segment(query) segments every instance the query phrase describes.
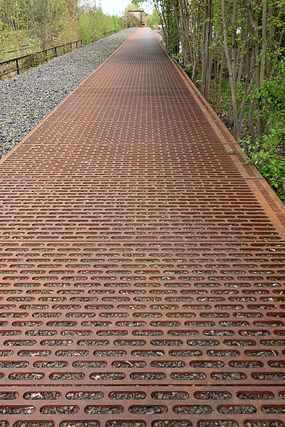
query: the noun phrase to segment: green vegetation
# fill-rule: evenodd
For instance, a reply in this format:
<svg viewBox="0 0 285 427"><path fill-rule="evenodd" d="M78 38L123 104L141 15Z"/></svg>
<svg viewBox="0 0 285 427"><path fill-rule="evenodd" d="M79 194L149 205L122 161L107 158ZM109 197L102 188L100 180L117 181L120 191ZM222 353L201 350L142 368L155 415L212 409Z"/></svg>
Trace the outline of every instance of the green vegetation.
<svg viewBox="0 0 285 427"><path fill-rule="evenodd" d="M96 7L86 7L82 8L79 17L79 31L80 37L83 41L86 44L91 42L102 37L104 33L116 31L122 28L122 20L115 16L110 16L103 13L101 9Z"/></svg>
<svg viewBox="0 0 285 427"><path fill-rule="evenodd" d="M147 23L150 28L157 28L159 24L160 20L160 18L156 9L154 7L152 14L147 16Z"/></svg>
<svg viewBox="0 0 285 427"><path fill-rule="evenodd" d="M104 14L100 8L95 5L90 6L91 1L83 3L78 0L0 0L0 61L33 52L57 45L63 44L74 40L83 39L84 44L99 39L105 33L116 31L122 27L122 19Z"/></svg>
<svg viewBox="0 0 285 427"><path fill-rule="evenodd" d="M163 28L165 42L168 49L189 75L206 99L210 102L247 153L250 161L256 166L276 191L281 199L285 201L284 118L285 91L284 34L285 0L154 0Z"/></svg>
<svg viewBox="0 0 285 427"><path fill-rule="evenodd" d="M266 122L266 128L264 133L254 141L249 135L244 141L249 157L251 162L255 164L258 169L280 196L281 200L285 200L285 146L284 142L285 138L284 113L285 109L285 83L284 79L285 71L285 61L284 59L279 62L276 76L264 79L258 89L257 88L250 94L250 98L261 104L259 112L261 119Z"/></svg>

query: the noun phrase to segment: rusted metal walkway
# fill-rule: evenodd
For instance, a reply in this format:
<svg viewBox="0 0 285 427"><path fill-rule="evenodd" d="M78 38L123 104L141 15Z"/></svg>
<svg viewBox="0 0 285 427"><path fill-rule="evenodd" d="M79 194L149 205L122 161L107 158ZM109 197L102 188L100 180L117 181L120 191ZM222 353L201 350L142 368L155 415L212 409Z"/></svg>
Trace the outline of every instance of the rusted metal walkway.
<svg viewBox="0 0 285 427"><path fill-rule="evenodd" d="M0 427L93 427L97 426L210 427L278 427L284 425L285 398L284 279L284 211L281 204L253 166L246 164L236 143L215 114L169 57L148 28L138 31L74 92L1 163L0 318ZM233 148L235 155L227 154Z"/></svg>

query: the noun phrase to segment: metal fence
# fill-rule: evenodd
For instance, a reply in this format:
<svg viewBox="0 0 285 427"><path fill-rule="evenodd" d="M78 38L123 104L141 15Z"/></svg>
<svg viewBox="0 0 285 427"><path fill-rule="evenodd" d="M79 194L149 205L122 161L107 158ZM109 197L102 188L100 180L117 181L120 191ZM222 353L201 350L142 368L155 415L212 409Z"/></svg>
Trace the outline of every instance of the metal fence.
<svg viewBox="0 0 285 427"><path fill-rule="evenodd" d="M0 62L0 79L5 76L9 74L15 73L19 75L21 71L27 69L31 68L48 61L56 57L64 54L74 50L82 46L83 42L82 40L78 40L49 48L29 54L13 58ZM102 36L105 37L114 33L116 31L111 31L103 34Z"/></svg>
<svg viewBox="0 0 285 427"><path fill-rule="evenodd" d="M40 51L13 58L0 62L0 77L16 72L19 76L21 70L27 69L33 67L56 57L73 50L76 49L82 45L82 40L77 40L65 44L59 45Z"/></svg>

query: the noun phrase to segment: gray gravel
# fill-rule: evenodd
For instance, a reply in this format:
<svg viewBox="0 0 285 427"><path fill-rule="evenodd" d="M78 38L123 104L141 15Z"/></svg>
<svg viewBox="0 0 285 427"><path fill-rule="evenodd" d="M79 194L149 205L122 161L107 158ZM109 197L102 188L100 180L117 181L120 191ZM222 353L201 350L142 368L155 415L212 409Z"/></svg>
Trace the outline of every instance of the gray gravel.
<svg viewBox="0 0 285 427"><path fill-rule="evenodd" d="M54 59L23 74L4 81L0 83L0 158L5 155L19 142L73 90L113 52L134 32L134 29L126 29L103 39L97 41L65 55Z"/></svg>

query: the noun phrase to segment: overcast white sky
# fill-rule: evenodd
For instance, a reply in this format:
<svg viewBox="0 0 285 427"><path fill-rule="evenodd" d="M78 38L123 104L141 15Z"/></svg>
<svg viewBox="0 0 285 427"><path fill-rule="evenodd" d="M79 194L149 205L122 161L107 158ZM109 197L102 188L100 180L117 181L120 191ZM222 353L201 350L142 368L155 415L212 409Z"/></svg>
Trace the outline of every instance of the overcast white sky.
<svg viewBox="0 0 285 427"><path fill-rule="evenodd" d="M111 15L122 15L124 10L125 9L127 5L131 3L131 0L101 0L102 9L104 13L107 13ZM143 6L143 9L148 13L152 13L152 7L146 4L150 2L146 2ZM96 2L98 6L99 4L99 0L97 0Z"/></svg>

